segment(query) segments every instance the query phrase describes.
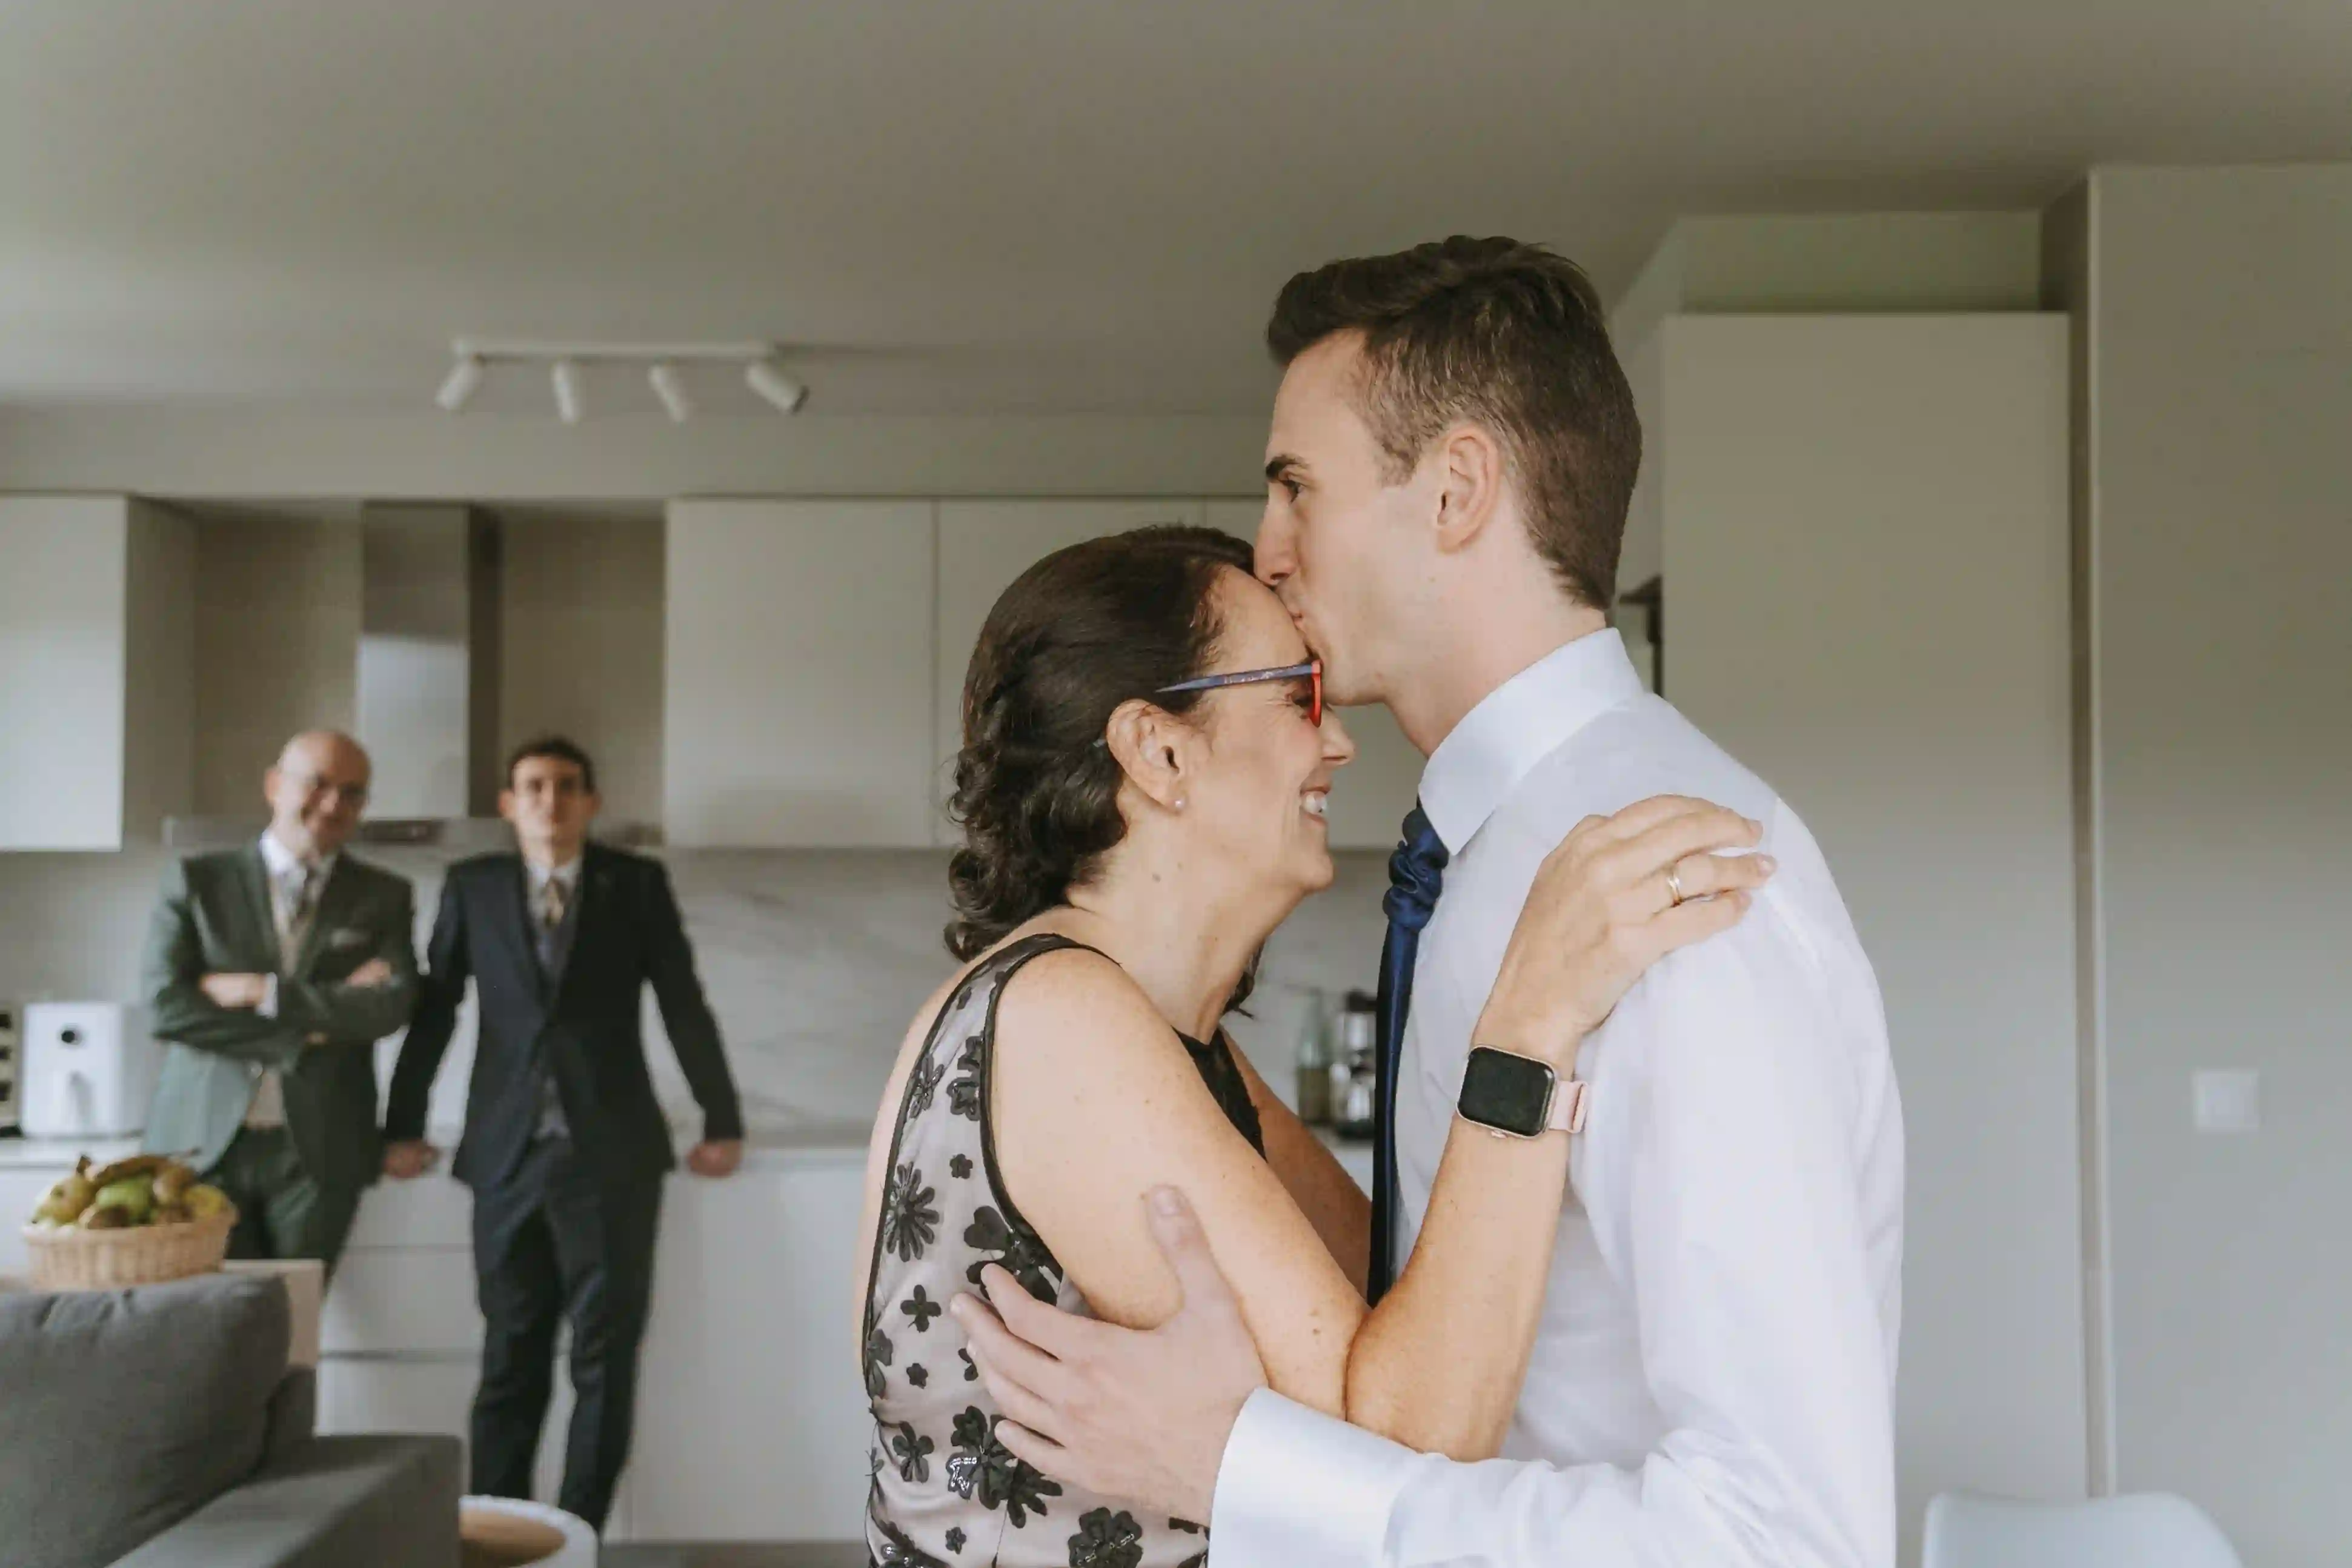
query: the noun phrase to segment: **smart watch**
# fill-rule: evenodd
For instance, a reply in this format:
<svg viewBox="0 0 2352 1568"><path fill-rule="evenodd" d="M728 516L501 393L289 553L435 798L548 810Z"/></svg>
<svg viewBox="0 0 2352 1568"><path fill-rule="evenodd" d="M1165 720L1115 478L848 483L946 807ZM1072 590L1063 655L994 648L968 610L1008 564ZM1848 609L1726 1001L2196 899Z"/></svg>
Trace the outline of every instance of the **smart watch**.
<svg viewBox="0 0 2352 1568"><path fill-rule="evenodd" d="M1534 1058L1486 1047L1474 1047L1469 1055L1457 1107L1462 1118L1496 1135L1532 1140L1549 1131L1580 1133L1586 1121L1588 1084L1580 1079L1560 1078L1548 1064Z"/></svg>

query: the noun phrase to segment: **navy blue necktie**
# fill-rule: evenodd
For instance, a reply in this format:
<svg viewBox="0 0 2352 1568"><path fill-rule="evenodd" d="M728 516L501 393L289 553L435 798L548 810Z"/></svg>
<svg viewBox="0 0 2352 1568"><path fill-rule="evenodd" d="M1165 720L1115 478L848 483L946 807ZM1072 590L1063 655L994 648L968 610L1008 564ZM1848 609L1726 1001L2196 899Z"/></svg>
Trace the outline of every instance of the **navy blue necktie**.
<svg viewBox="0 0 2352 1568"><path fill-rule="evenodd" d="M1376 1119L1371 1243L1368 1300L1377 1304L1393 1281L1392 1256L1398 1204L1395 1145L1395 1109L1402 1046L1407 1018L1419 939L1440 895L1449 852L1418 803L1403 821L1403 839L1389 862L1391 886L1382 903L1390 923L1383 947L1378 996L1378 1054L1375 1097Z"/></svg>

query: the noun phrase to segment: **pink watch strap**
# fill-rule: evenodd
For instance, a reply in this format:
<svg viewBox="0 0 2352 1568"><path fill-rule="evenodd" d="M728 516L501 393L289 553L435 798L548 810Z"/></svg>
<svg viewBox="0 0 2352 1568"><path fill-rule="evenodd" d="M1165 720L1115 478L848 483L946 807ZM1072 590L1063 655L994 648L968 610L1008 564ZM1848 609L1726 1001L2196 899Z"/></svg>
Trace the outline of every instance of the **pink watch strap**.
<svg viewBox="0 0 2352 1568"><path fill-rule="evenodd" d="M1557 1079L1554 1084L1546 1125L1548 1131L1562 1131L1573 1135L1581 1133L1585 1127L1589 1108L1589 1085L1585 1080L1571 1079Z"/></svg>

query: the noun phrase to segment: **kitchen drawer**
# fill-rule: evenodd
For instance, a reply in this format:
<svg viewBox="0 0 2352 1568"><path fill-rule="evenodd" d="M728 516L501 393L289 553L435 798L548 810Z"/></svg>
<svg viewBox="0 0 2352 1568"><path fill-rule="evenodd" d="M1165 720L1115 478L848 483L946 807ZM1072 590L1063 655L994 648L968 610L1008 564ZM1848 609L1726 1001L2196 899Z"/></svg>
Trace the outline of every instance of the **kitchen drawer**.
<svg viewBox="0 0 2352 1568"><path fill-rule="evenodd" d="M317 1430L322 1435L398 1433L467 1436L470 1407L479 1373L471 1358L443 1361L352 1360L328 1356L319 1367Z"/></svg>
<svg viewBox="0 0 2352 1568"><path fill-rule="evenodd" d="M325 1355L432 1352L472 1354L478 1352L483 1330L477 1308L474 1264L469 1249L438 1248L352 1251L345 1254L324 1305L320 1346Z"/></svg>
<svg viewBox="0 0 2352 1568"><path fill-rule="evenodd" d="M353 1249L418 1247L470 1247L472 1200L469 1191L442 1172L406 1181L381 1180L363 1195L347 1247Z"/></svg>

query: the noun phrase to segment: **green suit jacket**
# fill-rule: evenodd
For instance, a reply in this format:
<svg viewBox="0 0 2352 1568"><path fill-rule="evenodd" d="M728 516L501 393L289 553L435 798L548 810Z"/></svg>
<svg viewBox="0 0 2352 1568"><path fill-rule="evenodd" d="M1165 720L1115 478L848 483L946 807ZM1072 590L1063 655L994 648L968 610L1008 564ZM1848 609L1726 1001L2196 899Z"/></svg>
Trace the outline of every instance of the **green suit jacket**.
<svg viewBox="0 0 2352 1568"><path fill-rule="evenodd" d="M146 1131L146 1145L152 1152L194 1152L199 1171L216 1164L241 1124L263 1071L274 1068L281 1073L287 1125L305 1170L322 1184L352 1190L373 1183L383 1164L373 1045L407 1025L416 989L412 888L406 879L341 855L320 893L305 942L289 973L276 934L264 860L257 845L182 859L167 872L149 931L142 973L153 1035L168 1044ZM278 974L276 1016L215 1005L197 984L213 972ZM378 958L394 972L389 984L364 987L344 984L352 972Z"/></svg>

